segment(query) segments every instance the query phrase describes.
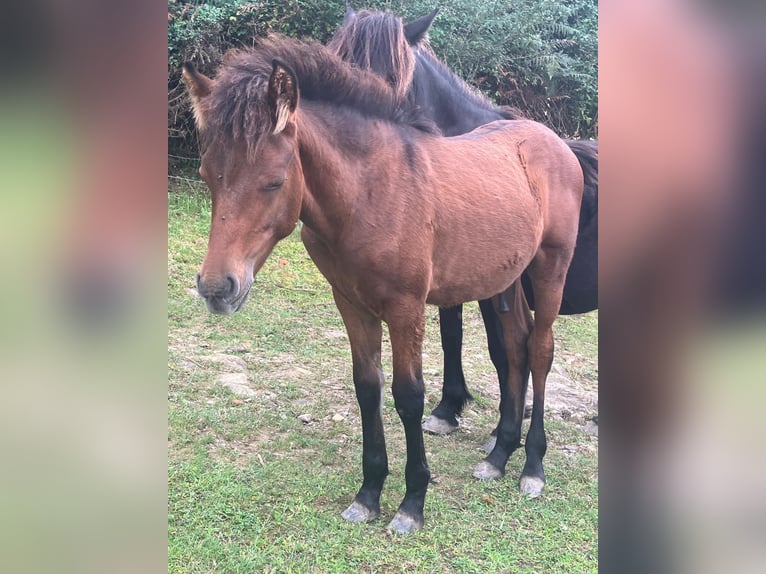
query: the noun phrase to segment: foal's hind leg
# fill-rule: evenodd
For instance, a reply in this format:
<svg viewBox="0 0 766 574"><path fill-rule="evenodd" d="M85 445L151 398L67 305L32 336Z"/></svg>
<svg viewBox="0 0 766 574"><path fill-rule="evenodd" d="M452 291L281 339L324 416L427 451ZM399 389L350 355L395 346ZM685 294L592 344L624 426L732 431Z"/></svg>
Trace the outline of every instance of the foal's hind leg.
<svg viewBox="0 0 766 574"><path fill-rule="evenodd" d="M445 435L454 432L458 427L457 417L461 412L466 402L472 398L467 388L462 368L461 356L462 352L462 304L451 307L439 309L441 343L444 357L444 380L442 390L442 398L423 425L424 430L434 434Z"/></svg>
<svg viewBox="0 0 766 574"><path fill-rule="evenodd" d="M363 438L363 483L353 502L342 514L343 518L352 522L368 522L374 520L380 513L379 501L383 485L388 472L387 456L381 414L381 391L384 380L381 365L381 351L382 329L380 320L355 308L342 294L333 288L333 295L346 327L351 345L353 365L353 380L361 414Z"/></svg>
<svg viewBox="0 0 766 574"><path fill-rule="evenodd" d="M501 392L500 411L500 421L497 428L496 441L489 455L474 469L474 477L481 479L501 478L504 474L507 461L511 453L520 446L521 428L528 377L527 342L532 320L520 283L516 281L505 293L510 308L508 312L498 314L503 326L505 346L508 362L508 368L504 388Z"/></svg>
<svg viewBox="0 0 766 574"><path fill-rule="evenodd" d="M552 364L554 348L552 326L560 308L565 278L572 254L571 249L546 247L542 246L529 269L536 305L534 325L528 343L533 389L533 403L530 427L525 441L526 461L520 480L521 492L534 498L542 493L545 482L542 460L547 449L547 442L544 429L544 403L546 379Z"/></svg>

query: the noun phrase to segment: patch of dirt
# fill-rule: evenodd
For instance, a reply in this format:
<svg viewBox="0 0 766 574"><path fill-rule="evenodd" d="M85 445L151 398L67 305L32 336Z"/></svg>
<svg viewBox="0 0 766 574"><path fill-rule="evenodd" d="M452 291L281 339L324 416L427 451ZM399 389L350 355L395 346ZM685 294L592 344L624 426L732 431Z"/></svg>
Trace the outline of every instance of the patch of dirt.
<svg viewBox="0 0 766 574"><path fill-rule="evenodd" d="M247 442L239 440L227 441L219 437L208 445L208 452L212 459L220 461L230 462L241 468L249 468L254 462L263 466L266 464L263 455L268 453L263 447L273 440L271 436L259 437L255 440Z"/></svg>
<svg viewBox="0 0 766 574"><path fill-rule="evenodd" d="M568 377L563 369L559 366L554 365L546 380L545 397L546 412L556 415L565 420L571 419L583 425L587 419L595 415L598 410L598 396L597 392L577 383ZM531 389L532 385L530 380L529 386L528 403L531 403Z"/></svg>
<svg viewBox="0 0 766 574"><path fill-rule="evenodd" d="M567 371L560 365L554 363L546 380L545 397L545 406L546 416L556 416L564 420L571 420L579 424L584 424L589 419L596 415L598 410L598 394L591 384L577 382L569 377ZM495 401L500 402L500 391L494 371L487 374L485 385L471 383L475 381L468 381L469 390L474 394L479 392ZM437 401L441 395L441 380L430 385L429 392ZM530 376L526 400L526 417L531 412L532 396L532 381ZM470 375L466 374L467 380Z"/></svg>
<svg viewBox="0 0 766 574"><path fill-rule="evenodd" d="M221 371L232 373L248 373L247 363L242 358L232 355L220 353L210 355L202 356L198 360L213 363L218 365Z"/></svg>
<svg viewBox="0 0 766 574"><path fill-rule="evenodd" d="M322 329L321 334L325 337L332 339L348 339L347 334L345 331L330 329Z"/></svg>
<svg viewBox="0 0 766 574"><path fill-rule="evenodd" d="M318 364L301 362L294 354L286 353L269 356L259 356L248 353L243 357L210 349L207 354L187 353L192 345L186 340L175 348L183 353L176 363L177 368L190 372L207 372L212 387L222 385L247 402L257 395L260 404L273 403L274 408L285 409L283 402L272 389L260 388L258 372L266 372L284 382L294 382L298 396L291 398L293 416L311 412L311 428L334 429L332 442L344 444L351 440L345 435L336 434L342 429L354 435L352 442L361 441L359 415L350 374L350 365L344 360L333 360ZM560 362L553 365L546 384L546 417L555 417L581 426L584 432L593 437L587 441L587 449L597 449L598 425L590 421L598 412L597 383L589 380L576 381ZM469 388L475 396L483 395L490 400L490 409L496 409L500 397L496 375L486 352L470 352L471 344L466 340L463 361ZM274 436L262 436L249 441L227 441L217 437L209 446L211 456L231 461L240 466L264 463L262 457L276 455L268 450ZM428 399L425 416L440 398L443 374L441 368L442 356L437 339L426 344L423 357ZM390 347L384 344L384 403L391 398ZM322 333L332 345L345 336L345 332L327 329ZM461 420L461 432L471 434L472 418L469 414ZM530 380L527 402L531 406L532 385ZM196 351L205 348L198 344Z"/></svg>

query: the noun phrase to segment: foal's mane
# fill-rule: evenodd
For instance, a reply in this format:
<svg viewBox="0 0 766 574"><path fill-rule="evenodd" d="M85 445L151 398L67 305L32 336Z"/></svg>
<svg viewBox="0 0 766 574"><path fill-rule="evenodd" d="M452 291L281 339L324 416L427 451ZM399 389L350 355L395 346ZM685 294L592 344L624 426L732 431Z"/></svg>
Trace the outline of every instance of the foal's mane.
<svg viewBox="0 0 766 574"><path fill-rule="evenodd" d="M324 102L340 108L352 109L364 116L386 120L396 124L407 125L429 133L438 133L438 128L415 108L397 97L389 85L374 73L354 68L317 42L296 40L281 35L274 34L258 40L252 48L233 50L227 53L214 81L212 91L205 104L205 125L202 135L203 145L208 145L214 140L237 143L245 141L251 154L256 148L263 135L271 132L274 127L267 99L267 87L275 59L283 61L294 71L297 79L301 100Z"/></svg>
<svg viewBox="0 0 766 574"><path fill-rule="evenodd" d="M388 81L401 98L412 98L417 58L421 58L447 82L453 96L470 102L477 106L501 115L503 119L520 119L525 118L521 111L508 106L500 107L496 106L479 91L464 81L451 70L435 55L426 38L422 40L415 46L410 46L406 37L401 17L389 12L361 10L345 20L342 26L336 32L328 44L328 48L345 60L351 62L361 69L369 69Z"/></svg>

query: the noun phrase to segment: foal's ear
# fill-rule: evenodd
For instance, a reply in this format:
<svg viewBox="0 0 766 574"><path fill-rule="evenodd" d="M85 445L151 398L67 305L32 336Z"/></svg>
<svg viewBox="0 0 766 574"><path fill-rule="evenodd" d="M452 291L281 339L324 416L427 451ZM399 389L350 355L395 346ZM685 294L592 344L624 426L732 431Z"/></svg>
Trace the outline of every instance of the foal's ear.
<svg viewBox="0 0 766 574"><path fill-rule="evenodd" d="M415 46L424 40L429 29L432 24L434 19L439 12L439 8L437 7L430 13L404 25L404 34L410 46Z"/></svg>
<svg viewBox="0 0 766 574"><path fill-rule="evenodd" d="M297 78L290 66L275 58L272 62L273 69L269 80L268 93L268 101L274 126L272 134L276 135L283 131L287 124L292 118L297 107L299 98Z"/></svg>
<svg viewBox="0 0 766 574"><path fill-rule="evenodd" d="M199 129L204 128L204 118L201 104L202 100L210 94L212 85L212 80L196 70L192 64L187 62L183 65L182 72L182 76L190 95L196 123Z"/></svg>

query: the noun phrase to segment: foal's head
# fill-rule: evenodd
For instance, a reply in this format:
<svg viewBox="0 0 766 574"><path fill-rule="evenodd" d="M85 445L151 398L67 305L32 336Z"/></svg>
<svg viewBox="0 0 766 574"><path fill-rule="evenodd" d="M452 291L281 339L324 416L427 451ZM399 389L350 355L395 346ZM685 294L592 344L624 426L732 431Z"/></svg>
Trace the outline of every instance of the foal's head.
<svg viewBox="0 0 766 574"><path fill-rule="evenodd" d="M241 307L257 272L277 242L292 231L299 218L306 188L299 152L299 138L312 131L310 118L332 119L343 125L353 122L367 129L374 129L380 120L435 134L438 128L415 108L400 100L388 84L375 73L355 68L316 42L304 42L277 35L258 40L252 49L229 52L214 81L199 73L190 65L184 66L183 75L189 90L200 137L202 159L201 174L212 192L212 218L208 252L198 276L198 289L212 312L232 313ZM299 99L305 104L299 111ZM322 136L305 140L322 140Z"/></svg>
<svg viewBox="0 0 766 574"><path fill-rule="evenodd" d="M225 314L237 311L243 304L251 287L254 275L261 267L277 242L291 233L299 218L304 183L297 150L295 111L299 102L297 80L290 66L278 60L271 60L268 69L255 70L238 65L235 55L215 80L208 79L187 63L182 73L188 87L200 136L202 154L200 172L212 194L212 217L208 251L197 279L197 288L211 312Z"/></svg>

